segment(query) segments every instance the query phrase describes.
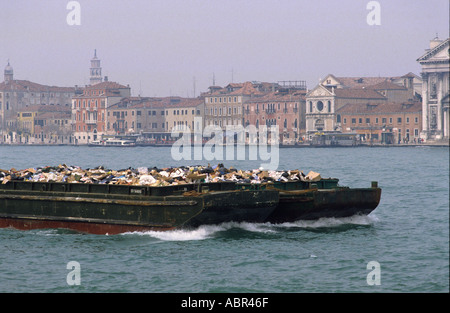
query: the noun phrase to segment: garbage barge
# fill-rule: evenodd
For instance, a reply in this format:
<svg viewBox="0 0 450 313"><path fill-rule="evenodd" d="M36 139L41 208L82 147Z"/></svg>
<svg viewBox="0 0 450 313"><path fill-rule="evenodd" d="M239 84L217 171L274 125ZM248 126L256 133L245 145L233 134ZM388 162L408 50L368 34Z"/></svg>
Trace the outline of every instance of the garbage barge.
<svg viewBox="0 0 450 313"><path fill-rule="evenodd" d="M377 207L380 200L381 190L374 181L370 188L352 188L338 186L338 179L328 178L321 178L319 174L311 172L307 176L298 171L280 172L253 171L251 177L240 171L220 172L216 169L198 168L194 171L169 170L172 175L165 176L164 171L151 171L152 177L162 178L163 184L151 180L149 185L128 184L121 180L111 183L100 181L88 181L96 175L81 176L79 171L72 169L68 173L65 168L60 166L57 174L62 172L78 175L77 179L57 179L66 181L52 181L58 176L51 176L50 180L33 181L29 174L13 172L8 175L3 170L3 178L0 187L0 227L10 227L23 230L53 228L65 228L93 234L115 234L127 232L152 230L159 231L196 227L207 224L217 224L228 222L282 223L305 219L317 219L323 217L344 217L359 214L367 215ZM220 173L222 177L231 173L239 179L215 180ZM44 176L55 175L44 170ZM146 175L133 175L136 183L136 177L150 176Z"/></svg>
<svg viewBox="0 0 450 313"><path fill-rule="evenodd" d="M120 185L80 184L75 183L11 181L0 186L0 227L11 227L23 230L47 228L65 228L95 234L116 234L126 232L155 230L162 231L185 227L195 227L205 224L217 224L230 221L243 222L264 222L277 206L279 202L278 192L274 190L237 190L233 182L212 183L195 185L191 184L173 186L155 187Z"/></svg>

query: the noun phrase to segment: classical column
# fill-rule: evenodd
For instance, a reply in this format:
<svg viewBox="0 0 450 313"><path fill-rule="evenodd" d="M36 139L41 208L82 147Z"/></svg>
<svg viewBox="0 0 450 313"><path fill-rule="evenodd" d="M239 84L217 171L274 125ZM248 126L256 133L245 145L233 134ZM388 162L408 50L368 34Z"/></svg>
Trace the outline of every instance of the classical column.
<svg viewBox="0 0 450 313"><path fill-rule="evenodd" d="M443 110L443 137L445 138L449 138L449 114L450 110L447 108Z"/></svg>
<svg viewBox="0 0 450 313"><path fill-rule="evenodd" d="M425 138L427 140L429 127L428 126L429 122L428 111L428 86L429 74L424 72L421 73L422 79L422 133L424 134Z"/></svg>
<svg viewBox="0 0 450 313"><path fill-rule="evenodd" d="M436 116L437 122L437 133L441 135L442 137L443 129L443 112L442 103L443 91L442 87L443 83L443 73L438 73L436 74L437 80L437 118Z"/></svg>

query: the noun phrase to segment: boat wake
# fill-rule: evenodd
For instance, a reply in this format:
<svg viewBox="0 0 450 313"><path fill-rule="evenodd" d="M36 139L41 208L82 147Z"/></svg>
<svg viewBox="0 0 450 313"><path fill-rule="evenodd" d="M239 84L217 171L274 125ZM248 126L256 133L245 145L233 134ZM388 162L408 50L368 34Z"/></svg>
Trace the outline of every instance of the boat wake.
<svg viewBox="0 0 450 313"><path fill-rule="evenodd" d="M181 229L163 232L159 231L129 232L121 235L132 235L147 236L158 239L162 241L187 241L204 240L214 238L221 233L234 230L241 230L246 232L268 234L278 233L288 229L318 229L339 227L345 225L371 225L377 222L378 218L373 215L365 216L355 215L355 216L343 218L323 218L312 221L307 221L303 220L294 222L275 224L267 223L229 222L216 225L203 225L194 229Z"/></svg>
<svg viewBox="0 0 450 313"><path fill-rule="evenodd" d="M301 220L293 222L284 223L280 224L275 224L279 227L284 227L288 228L292 227L305 228L329 228L336 227L344 225L371 225L378 222L378 218L372 214L370 215L355 215L350 217L334 218L322 218L315 220Z"/></svg>

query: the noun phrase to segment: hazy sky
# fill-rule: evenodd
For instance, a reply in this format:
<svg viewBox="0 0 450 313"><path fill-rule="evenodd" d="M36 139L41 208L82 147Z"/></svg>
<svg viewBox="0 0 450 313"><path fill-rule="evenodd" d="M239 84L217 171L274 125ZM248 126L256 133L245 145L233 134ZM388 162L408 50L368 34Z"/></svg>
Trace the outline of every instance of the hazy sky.
<svg viewBox="0 0 450 313"><path fill-rule="evenodd" d="M152 96L193 96L195 79L195 96L212 85L214 74L217 85L224 86L230 82L259 81L306 80L308 88L312 88L329 73L339 76L398 76L411 72L420 74L420 66L415 60L425 52L430 40L438 34L441 39L449 37L449 0L380 0L380 25L369 25L366 17L373 11L367 9L368 0L318 0L314 1L294 0L129 0L79 0L81 24L70 26L65 19L70 12L66 7L70 0L0 0L0 67L2 71L9 58L16 79L24 79L43 84L62 86L84 85L89 83L89 66L96 48L104 73L112 81L131 86L133 95Z"/></svg>

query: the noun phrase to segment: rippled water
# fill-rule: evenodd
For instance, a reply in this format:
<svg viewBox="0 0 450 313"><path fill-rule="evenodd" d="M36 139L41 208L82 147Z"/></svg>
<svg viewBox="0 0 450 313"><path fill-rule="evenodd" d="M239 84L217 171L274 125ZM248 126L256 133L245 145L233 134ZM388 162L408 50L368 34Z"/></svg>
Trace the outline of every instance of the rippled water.
<svg viewBox="0 0 450 313"><path fill-rule="evenodd" d="M371 181L377 181L383 190L380 205L371 215L280 224L231 223L202 226L196 229L165 232L144 232L105 236L82 234L65 230L44 230L22 231L11 229L0 229L0 292L259 292L449 292L449 149L440 147L404 147L398 148L322 148L280 149L280 169L314 170L326 177L338 177L341 185L356 187L369 187ZM185 164L205 164L209 161L172 161L169 148L136 147L132 148L43 147L22 147L0 146L0 168L24 168L64 163L85 168L101 165L114 169L144 166L165 166ZM66 266L70 260L80 263L81 285L69 286L66 279L70 271ZM367 279L371 271L366 265L375 260L380 266L380 285L369 285ZM223 161L226 166L248 169L259 167L259 161Z"/></svg>

